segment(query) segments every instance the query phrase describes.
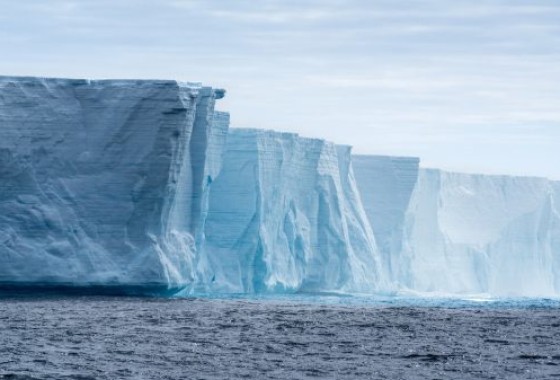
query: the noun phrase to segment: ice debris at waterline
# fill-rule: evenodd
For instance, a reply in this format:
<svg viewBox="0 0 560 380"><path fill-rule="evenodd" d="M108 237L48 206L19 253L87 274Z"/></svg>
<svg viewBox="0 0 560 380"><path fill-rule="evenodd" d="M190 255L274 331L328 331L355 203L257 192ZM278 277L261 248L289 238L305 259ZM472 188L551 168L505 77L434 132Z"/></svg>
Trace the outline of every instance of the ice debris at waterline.
<svg viewBox="0 0 560 380"><path fill-rule="evenodd" d="M195 293L278 293L311 292L384 293L508 296L560 297L560 184L546 179L463 174L421 169L417 158L350 155L351 148L283 132L229 129L229 114L214 110L215 100L223 97L225 91L190 83L160 80L109 80L101 81L0 77L0 288L33 291L41 289L150 294Z"/></svg>

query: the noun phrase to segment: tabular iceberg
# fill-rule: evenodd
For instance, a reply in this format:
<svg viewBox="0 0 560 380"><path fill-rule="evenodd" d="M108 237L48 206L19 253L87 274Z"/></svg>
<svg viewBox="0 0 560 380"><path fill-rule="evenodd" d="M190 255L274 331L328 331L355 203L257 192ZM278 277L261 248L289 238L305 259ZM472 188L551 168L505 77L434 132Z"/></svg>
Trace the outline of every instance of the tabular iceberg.
<svg viewBox="0 0 560 380"><path fill-rule="evenodd" d="M203 231L208 185L220 169L222 148L228 128L228 114L214 113L214 100L223 96L223 91L175 81L155 81L115 80L101 81L0 77L0 284L8 285L92 286L96 285L173 291L193 282L196 274L195 252Z"/></svg>
<svg viewBox="0 0 560 380"><path fill-rule="evenodd" d="M399 278L403 287L422 292L435 292L455 294L483 293L493 296L558 296L560 292L560 209L558 184L541 178L461 174L428 169L420 171L419 180L412 196L405 220L405 231Z"/></svg>
<svg viewBox="0 0 560 380"><path fill-rule="evenodd" d="M560 188L559 183L540 178L483 175L454 173L433 169L418 169L418 159L375 156L355 156L354 161L356 177L366 211L382 256L385 278L389 278L392 290L441 295L465 295L482 294L495 297L514 296L558 296L560 292Z"/></svg>
<svg viewBox="0 0 560 380"><path fill-rule="evenodd" d="M380 287L382 280L375 241L356 188L351 165L350 148L315 139L302 138L294 134L257 130L232 129L229 134L222 171L213 183L210 192L210 205L205 228L206 241L205 254L199 267L201 273L199 290L227 292L362 291L372 292Z"/></svg>
<svg viewBox="0 0 560 380"><path fill-rule="evenodd" d="M383 270L386 278L394 284L398 281L396 270L400 267L400 256L402 245L405 215L418 178L419 164L419 159L414 157L402 157L355 155L352 158L356 181L366 213L371 224L377 245L382 256Z"/></svg>
<svg viewBox="0 0 560 380"><path fill-rule="evenodd" d="M486 294L494 296L560 296L560 184L547 179L450 173L433 169L419 169L418 158L375 156L352 156L349 147L287 133L246 129L229 129L229 114L214 110L215 102L225 91L174 81L109 80L105 81L0 77L0 288L30 286L99 287L125 293L134 292L166 294L182 290L189 292L342 292L385 293L399 291L446 294Z"/></svg>

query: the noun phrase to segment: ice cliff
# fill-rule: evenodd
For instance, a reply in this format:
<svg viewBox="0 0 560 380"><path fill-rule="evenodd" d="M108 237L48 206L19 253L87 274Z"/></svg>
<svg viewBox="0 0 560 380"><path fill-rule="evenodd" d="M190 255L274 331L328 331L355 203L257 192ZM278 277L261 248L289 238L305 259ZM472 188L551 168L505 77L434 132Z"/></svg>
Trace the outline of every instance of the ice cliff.
<svg viewBox="0 0 560 380"><path fill-rule="evenodd" d="M495 297L520 296L558 296L560 291L560 187L557 182L539 178L454 173L433 169L418 169L418 159L375 156L356 156L353 161L357 181L368 217L381 252L384 270L391 283L390 290L441 295L482 295Z"/></svg>
<svg viewBox="0 0 560 380"><path fill-rule="evenodd" d="M221 151L228 127L228 115L214 112L214 100L223 96L223 91L177 81L155 81L115 80L101 81L0 77L0 285L103 286L150 288L163 292L172 291L192 282L196 274L196 250L203 233L208 187L221 166Z"/></svg>
<svg viewBox="0 0 560 380"><path fill-rule="evenodd" d="M538 178L462 174L429 169L421 171L405 217L403 246L398 277L403 287L417 291L456 294L485 294L496 297L511 296L559 296L560 289L560 196L558 183Z"/></svg>
<svg viewBox="0 0 560 380"><path fill-rule="evenodd" d="M111 289L121 292L169 294L181 290L188 292L410 292L426 294L512 296L560 296L560 183L538 178L461 174L432 169L419 169L418 158L375 156L351 156L349 147L287 133L245 129L228 130L229 114L215 111L214 104L225 92L191 83L149 80L113 80L101 81L0 77L0 288L27 287L66 287Z"/></svg>
<svg viewBox="0 0 560 380"><path fill-rule="evenodd" d="M206 254L200 266L201 273L206 274L199 286L207 291L238 292L353 291L374 292L382 281L375 242L354 181L349 147L339 146L317 139L302 138L294 134L257 130L232 129L229 134L222 171L212 184L209 211L206 223Z"/></svg>
<svg viewBox="0 0 560 380"><path fill-rule="evenodd" d="M395 282L395 270L401 265L399 260L402 245L405 215L409 205L410 199L418 178L419 164L419 159L414 157L369 156L363 155L354 155L352 160L357 184L368 219L371 224L380 253L382 257L383 269L385 277Z"/></svg>

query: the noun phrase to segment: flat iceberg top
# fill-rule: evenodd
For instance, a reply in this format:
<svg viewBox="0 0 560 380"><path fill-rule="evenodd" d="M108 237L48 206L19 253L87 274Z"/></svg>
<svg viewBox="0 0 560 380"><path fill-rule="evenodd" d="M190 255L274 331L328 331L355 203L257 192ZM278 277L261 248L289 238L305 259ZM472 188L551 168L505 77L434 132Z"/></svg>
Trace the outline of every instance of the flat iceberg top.
<svg viewBox="0 0 560 380"><path fill-rule="evenodd" d="M352 148L351 146L338 144L332 142L324 139L311 137L305 137L293 132L283 132L269 129L247 128L231 128L230 133L240 137L254 138L262 140L270 140L268 141L278 140L298 142L300 144L307 144L326 145L336 147L340 149L347 149L349 153Z"/></svg>
<svg viewBox="0 0 560 380"><path fill-rule="evenodd" d="M384 160L397 162L398 161L416 163L417 165L420 161L420 157L408 156L397 156L381 155L359 154L353 154L353 160L354 162L358 161L362 161L383 162Z"/></svg>
<svg viewBox="0 0 560 380"><path fill-rule="evenodd" d="M61 78L21 76L0 76L0 86L5 87L11 84L17 86L26 85L24 86L65 87L80 87L85 86L99 88L116 88L120 87L127 88L178 88L191 91L200 91L213 92L216 99L220 99L224 97L225 93L225 89L214 89L199 82L188 82L175 80L157 79L95 79Z"/></svg>
<svg viewBox="0 0 560 380"><path fill-rule="evenodd" d="M518 181L540 181L553 182L545 177L526 175L495 174L471 173L440 169L436 168L420 168L420 170L429 174L434 175L439 175L447 177L445 178L466 179L475 179L477 178L483 180L495 180Z"/></svg>

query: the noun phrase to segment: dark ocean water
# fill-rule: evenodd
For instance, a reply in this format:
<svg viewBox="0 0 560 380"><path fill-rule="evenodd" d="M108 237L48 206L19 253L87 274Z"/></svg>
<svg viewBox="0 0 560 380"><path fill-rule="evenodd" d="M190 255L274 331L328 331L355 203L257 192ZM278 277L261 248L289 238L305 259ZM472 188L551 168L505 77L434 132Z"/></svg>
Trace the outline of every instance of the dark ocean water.
<svg viewBox="0 0 560 380"><path fill-rule="evenodd" d="M343 298L298 299L158 299L102 297L64 297L50 296L41 298L19 297L0 297L0 379L360 379L560 379L560 307L553 301L496 303L394 302L353 302Z"/></svg>

